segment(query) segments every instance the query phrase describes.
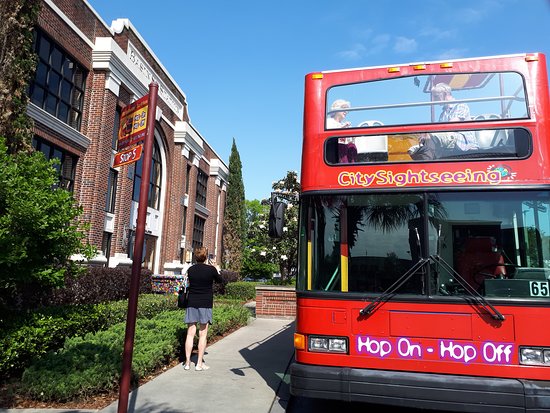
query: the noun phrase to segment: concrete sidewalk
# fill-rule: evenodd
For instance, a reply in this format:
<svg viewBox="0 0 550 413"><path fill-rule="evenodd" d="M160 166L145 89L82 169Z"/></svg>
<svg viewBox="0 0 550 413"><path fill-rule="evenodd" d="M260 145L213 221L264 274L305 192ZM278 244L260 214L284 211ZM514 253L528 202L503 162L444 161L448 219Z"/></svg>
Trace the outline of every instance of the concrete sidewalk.
<svg viewBox="0 0 550 413"><path fill-rule="evenodd" d="M290 396L286 373L294 354L293 343L294 320L254 318L250 323L212 345L206 348L205 361L211 368L205 371L195 371L196 354L192 361L190 370L184 371L182 363L168 370L129 394L128 413L160 412L167 413L208 413L212 412L267 413L284 413ZM0 413L85 413L89 412L116 413L118 408L118 401L99 411L92 410L18 409L0 409Z"/></svg>

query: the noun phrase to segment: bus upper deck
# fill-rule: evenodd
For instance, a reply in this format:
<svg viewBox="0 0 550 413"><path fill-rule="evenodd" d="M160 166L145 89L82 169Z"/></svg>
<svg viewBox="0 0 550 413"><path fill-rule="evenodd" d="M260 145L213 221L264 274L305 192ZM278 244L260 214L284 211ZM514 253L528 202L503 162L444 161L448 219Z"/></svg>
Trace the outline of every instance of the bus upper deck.
<svg viewBox="0 0 550 413"><path fill-rule="evenodd" d="M435 172L461 172L465 169L486 169L487 162L497 167L513 168L515 173L503 177L506 184L534 184L550 177L550 173L544 160L550 153L548 139L532 138L549 136L549 119L539 108L548 106L548 84L544 54L525 54L492 58L381 67L309 74L306 79L306 97L305 101L303 171L311 168L322 173L302 176L302 187L304 191L315 189L348 189L365 187L363 182L352 183L342 171L366 172L383 169L396 173L422 169L423 162L431 162L430 169ZM460 107L467 108L467 118L446 120L443 113ZM448 100L442 100L434 90L445 84L453 96ZM373 186L388 187L385 180L373 180ZM475 182L459 179L450 183L469 185ZM537 106L529 101L537 97ZM345 123L333 121L345 117ZM335 106L339 101L344 107Z"/></svg>

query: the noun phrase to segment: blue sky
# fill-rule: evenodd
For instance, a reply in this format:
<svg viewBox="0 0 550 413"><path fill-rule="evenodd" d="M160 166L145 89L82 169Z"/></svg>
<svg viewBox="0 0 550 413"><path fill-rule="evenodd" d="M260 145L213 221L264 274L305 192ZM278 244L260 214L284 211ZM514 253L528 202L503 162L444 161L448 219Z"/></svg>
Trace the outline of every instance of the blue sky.
<svg viewBox="0 0 550 413"><path fill-rule="evenodd" d="M390 0L386 1L370 0L327 1L293 0L266 1L258 0L211 0L207 1L175 0L159 0L152 2L141 0L87 0L107 24L118 18L128 18L136 28L187 96L191 122L227 164L234 138L242 161L246 200L268 198L273 181L283 178L288 170L300 171L301 151L304 77L309 72L357 67L529 52L543 52L550 59L550 0Z"/></svg>

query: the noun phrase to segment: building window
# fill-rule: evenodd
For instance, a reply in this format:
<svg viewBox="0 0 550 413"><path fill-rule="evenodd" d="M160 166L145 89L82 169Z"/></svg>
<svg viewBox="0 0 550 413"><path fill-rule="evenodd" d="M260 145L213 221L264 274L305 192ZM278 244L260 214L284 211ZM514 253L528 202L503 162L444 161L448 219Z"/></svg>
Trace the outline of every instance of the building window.
<svg viewBox="0 0 550 413"><path fill-rule="evenodd" d="M115 112L114 121L113 131L112 142L112 149L116 151L117 150L118 142L118 137L120 122L121 112L121 108L117 107Z"/></svg>
<svg viewBox="0 0 550 413"><path fill-rule="evenodd" d="M207 187L208 175L201 170L199 168L198 173L197 181L196 196L196 203L197 203L205 207L206 207L207 189Z"/></svg>
<svg viewBox="0 0 550 413"><path fill-rule="evenodd" d="M184 206L183 209L183 214L182 221L183 219L182 228L182 236L185 236L186 234L187 215L187 207Z"/></svg>
<svg viewBox="0 0 550 413"><path fill-rule="evenodd" d="M109 265L109 260L111 252L112 233L108 232L104 232L103 234L102 241L102 245L101 249L103 254L107 259L106 267L107 266Z"/></svg>
<svg viewBox="0 0 550 413"><path fill-rule="evenodd" d="M205 224L206 220L198 216L195 216L194 221L192 248L194 249L203 245L204 233Z"/></svg>
<svg viewBox="0 0 550 413"><path fill-rule="evenodd" d="M116 196L118 177L118 173L115 169L111 168L109 172L106 199L105 211L110 213L114 213L115 211Z"/></svg>
<svg viewBox="0 0 550 413"><path fill-rule="evenodd" d="M148 206L157 210L160 210L160 200L162 176L162 165L159 146L156 139L153 146L153 151L151 168L149 189ZM142 167L143 157L138 161L136 163L134 177L132 201L139 202L142 176Z"/></svg>
<svg viewBox="0 0 550 413"><path fill-rule="evenodd" d="M57 159L61 162L54 166L58 173L59 179L59 186L72 192L74 189L74 185L75 171L78 158L77 157L54 145L39 138L35 137L32 142L33 147L37 150L43 153L48 160Z"/></svg>
<svg viewBox="0 0 550 413"><path fill-rule="evenodd" d="M189 164L187 164L186 176L185 193L186 194L190 193L189 192L190 179L191 169L191 165Z"/></svg>
<svg viewBox="0 0 550 413"><path fill-rule="evenodd" d="M30 86L29 93L31 102L77 130L80 130L86 77L87 73L84 68L55 44L44 34L37 29L34 33L34 49L38 56L38 61L35 76Z"/></svg>

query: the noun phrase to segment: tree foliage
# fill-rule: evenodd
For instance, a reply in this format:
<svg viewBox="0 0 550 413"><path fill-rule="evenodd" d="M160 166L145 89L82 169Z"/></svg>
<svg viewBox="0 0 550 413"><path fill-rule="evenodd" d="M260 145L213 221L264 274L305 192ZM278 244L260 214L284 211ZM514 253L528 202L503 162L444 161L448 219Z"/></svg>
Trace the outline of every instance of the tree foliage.
<svg viewBox="0 0 550 413"><path fill-rule="evenodd" d="M245 194L242 176L242 166L239 153L234 138L229 161L229 169L227 198L223 228L223 262L224 268L240 273L242 267L243 257L244 242L246 235L246 221Z"/></svg>
<svg viewBox="0 0 550 413"><path fill-rule="evenodd" d="M63 284L65 273L74 265L70 259L73 254L81 253L88 257L92 255L92 250L83 245L84 233L77 227L76 218L81 214L81 209L75 206L72 193L57 187L59 181L56 169L52 165L53 161L47 161L41 152L9 154L4 139L0 137L0 296L28 284L35 283L58 286Z"/></svg>
<svg viewBox="0 0 550 413"><path fill-rule="evenodd" d="M32 121L26 114L26 108L29 100L27 92L27 88L36 67L36 57L32 50L33 40L33 28L37 21L39 11L42 0L11 0L0 2L0 136L6 137L9 152L13 153L31 148L32 129Z"/></svg>
<svg viewBox="0 0 550 413"><path fill-rule="evenodd" d="M275 244L268 236L267 232L269 212L269 205L263 204L258 200L246 201L247 235L245 245L242 275L256 279L261 278L271 278L274 272L277 272L278 268L276 264L278 255Z"/></svg>
<svg viewBox="0 0 550 413"><path fill-rule="evenodd" d="M278 255L274 261L278 265L280 272L282 281L296 273L298 264L298 202L300 190L300 185L296 171L288 171L284 178L272 184L273 191L285 196L288 200L284 219L285 225L283 229L283 237L274 241Z"/></svg>

